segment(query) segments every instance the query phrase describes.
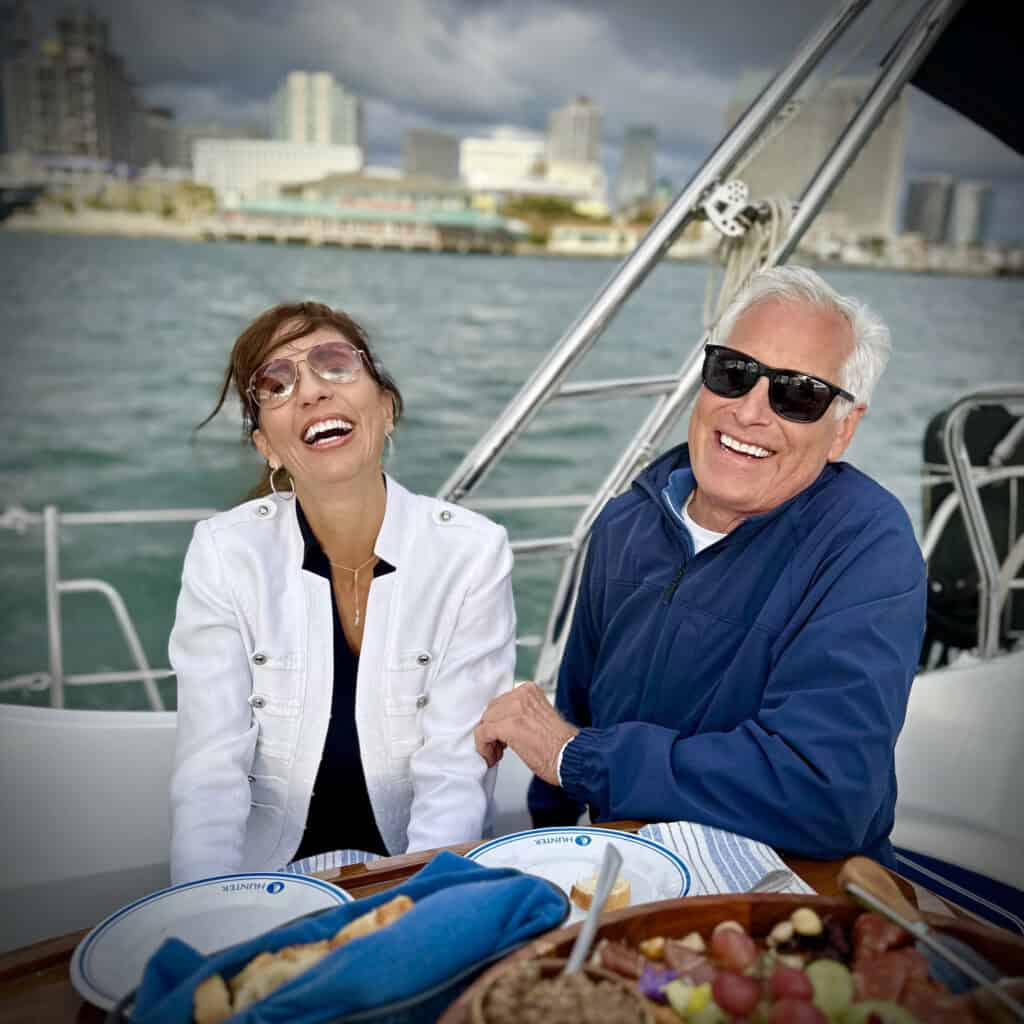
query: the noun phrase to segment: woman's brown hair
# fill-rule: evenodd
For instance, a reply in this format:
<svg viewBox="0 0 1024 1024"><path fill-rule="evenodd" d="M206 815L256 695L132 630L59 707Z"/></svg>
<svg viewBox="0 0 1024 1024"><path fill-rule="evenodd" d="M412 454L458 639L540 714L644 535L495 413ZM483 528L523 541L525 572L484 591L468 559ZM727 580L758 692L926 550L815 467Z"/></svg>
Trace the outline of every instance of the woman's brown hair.
<svg viewBox="0 0 1024 1024"><path fill-rule="evenodd" d="M346 313L317 302L280 303L260 315L241 332L233 346L219 397L213 410L195 429L200 429L213 419L222 408L233 385L241 404L243 423L243 441L250 441L259 424L259 409L247 389L254 372L266 362L271 352L281 345L309 335L322 327L331 328L364 353L366 369L379 387L390 395L393 407L393 423L398 425L404 406L402 396L394 380L373 356L365 329ZM271 493L270 470L266 465L259 480L247 496L256 497ZM278 333L286 323L288 328Z"/></svg>

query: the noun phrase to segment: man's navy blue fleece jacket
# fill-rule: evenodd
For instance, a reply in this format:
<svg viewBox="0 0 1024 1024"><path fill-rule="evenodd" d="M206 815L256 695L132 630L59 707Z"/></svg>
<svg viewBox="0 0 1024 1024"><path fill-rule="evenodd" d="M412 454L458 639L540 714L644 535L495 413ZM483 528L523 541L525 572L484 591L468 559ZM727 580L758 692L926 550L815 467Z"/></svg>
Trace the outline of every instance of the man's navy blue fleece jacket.
<svg viewBox="0 0 1024 1024"><path fill-rule="evenodd" d="M677 510L694 486L686 445L670 450L646 470L627 493L609 502L595 523L557 690L556 707L580 732L564 751L561 789L533 779L528 802L536 826L574 823L587 803L593 820L690 820L742 833L792 853L827 859L860 852L890 864L896 785L893 753L919 656L925 622L926 572L909 519L897 499L848 463L827 464L813 485L769 513L753 516L697 556Z"/></svg>

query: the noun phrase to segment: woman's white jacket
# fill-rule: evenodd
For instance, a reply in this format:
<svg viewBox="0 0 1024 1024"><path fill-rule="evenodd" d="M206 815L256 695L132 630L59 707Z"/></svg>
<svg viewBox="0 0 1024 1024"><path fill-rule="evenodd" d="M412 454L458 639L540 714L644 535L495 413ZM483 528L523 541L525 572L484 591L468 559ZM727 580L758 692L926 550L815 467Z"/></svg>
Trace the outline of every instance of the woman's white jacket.
<svg viewBox="0 0 1024 1024"><path fill-rule="evenodd" d="M331 582L302 568L305 550L293 500L270 496L250 501L197 524L187 555L169 652L178 679L178 733L171 785L172 829L171 870L173 884L221 873L278 869L290 860L299 846L324 745L331 706L334 664ZM515 621L511 583L512 555L504 529L472 511L413 493L387 477L386 510L374 552L397 570L373 579L368 598L356 690L356 722L367 789L380 834L391 854L478 839L487 827L495 778L475 749L472 732L488 702L513 685Z"/></svg>

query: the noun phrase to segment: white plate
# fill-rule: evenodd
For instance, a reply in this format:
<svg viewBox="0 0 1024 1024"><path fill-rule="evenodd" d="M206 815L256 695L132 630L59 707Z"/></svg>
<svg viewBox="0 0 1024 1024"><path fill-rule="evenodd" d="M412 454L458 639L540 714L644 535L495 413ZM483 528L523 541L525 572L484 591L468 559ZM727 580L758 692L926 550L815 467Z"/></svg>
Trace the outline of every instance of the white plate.
<svg viewBox="0 0 1024 1024"><path fill-rule="evenodd" d="M75 949L70 966L71 982L84 1000L108 1010L140 983L146 962L166 938L177 937L204 954L245 941L301 915L352 901L352 897L342 889L315 878L283 873L258 873L221 876L184 884L153 893L117 911L93 928Z"/></svg>
<svg viewBox="0 0 1024 1024"><path fill-rule="evenodd" d="M471 850L466 856L487 867L510 867L545 878L558 886L569 896L572 885L579 879L595 875L599 870L606 845L612 844L624 858L620 875L630 882L632 905L688 895L691 884L691 872L679 856L659 843L636 835L596 828L574 827L537 829L501 837ZM584 912L572 904L567 924L583 919Z"/></svg>

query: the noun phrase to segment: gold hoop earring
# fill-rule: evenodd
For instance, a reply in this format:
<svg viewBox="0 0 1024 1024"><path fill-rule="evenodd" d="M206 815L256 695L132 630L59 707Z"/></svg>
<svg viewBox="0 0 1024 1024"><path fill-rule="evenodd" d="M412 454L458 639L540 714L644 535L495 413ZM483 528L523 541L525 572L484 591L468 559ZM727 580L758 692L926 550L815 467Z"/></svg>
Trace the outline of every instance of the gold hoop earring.
<svg viewBox="0 0 1024 1024"><path fill-rule="evenodd" d="M275 479L276 473L283 467L279 466L275 467L268 462L269 474L269 482L272 493L283 500L290 500L294 499L295 495L294 481L289 474L288 477L290 491L285 493L278 492L275 485Z"/></svg>

